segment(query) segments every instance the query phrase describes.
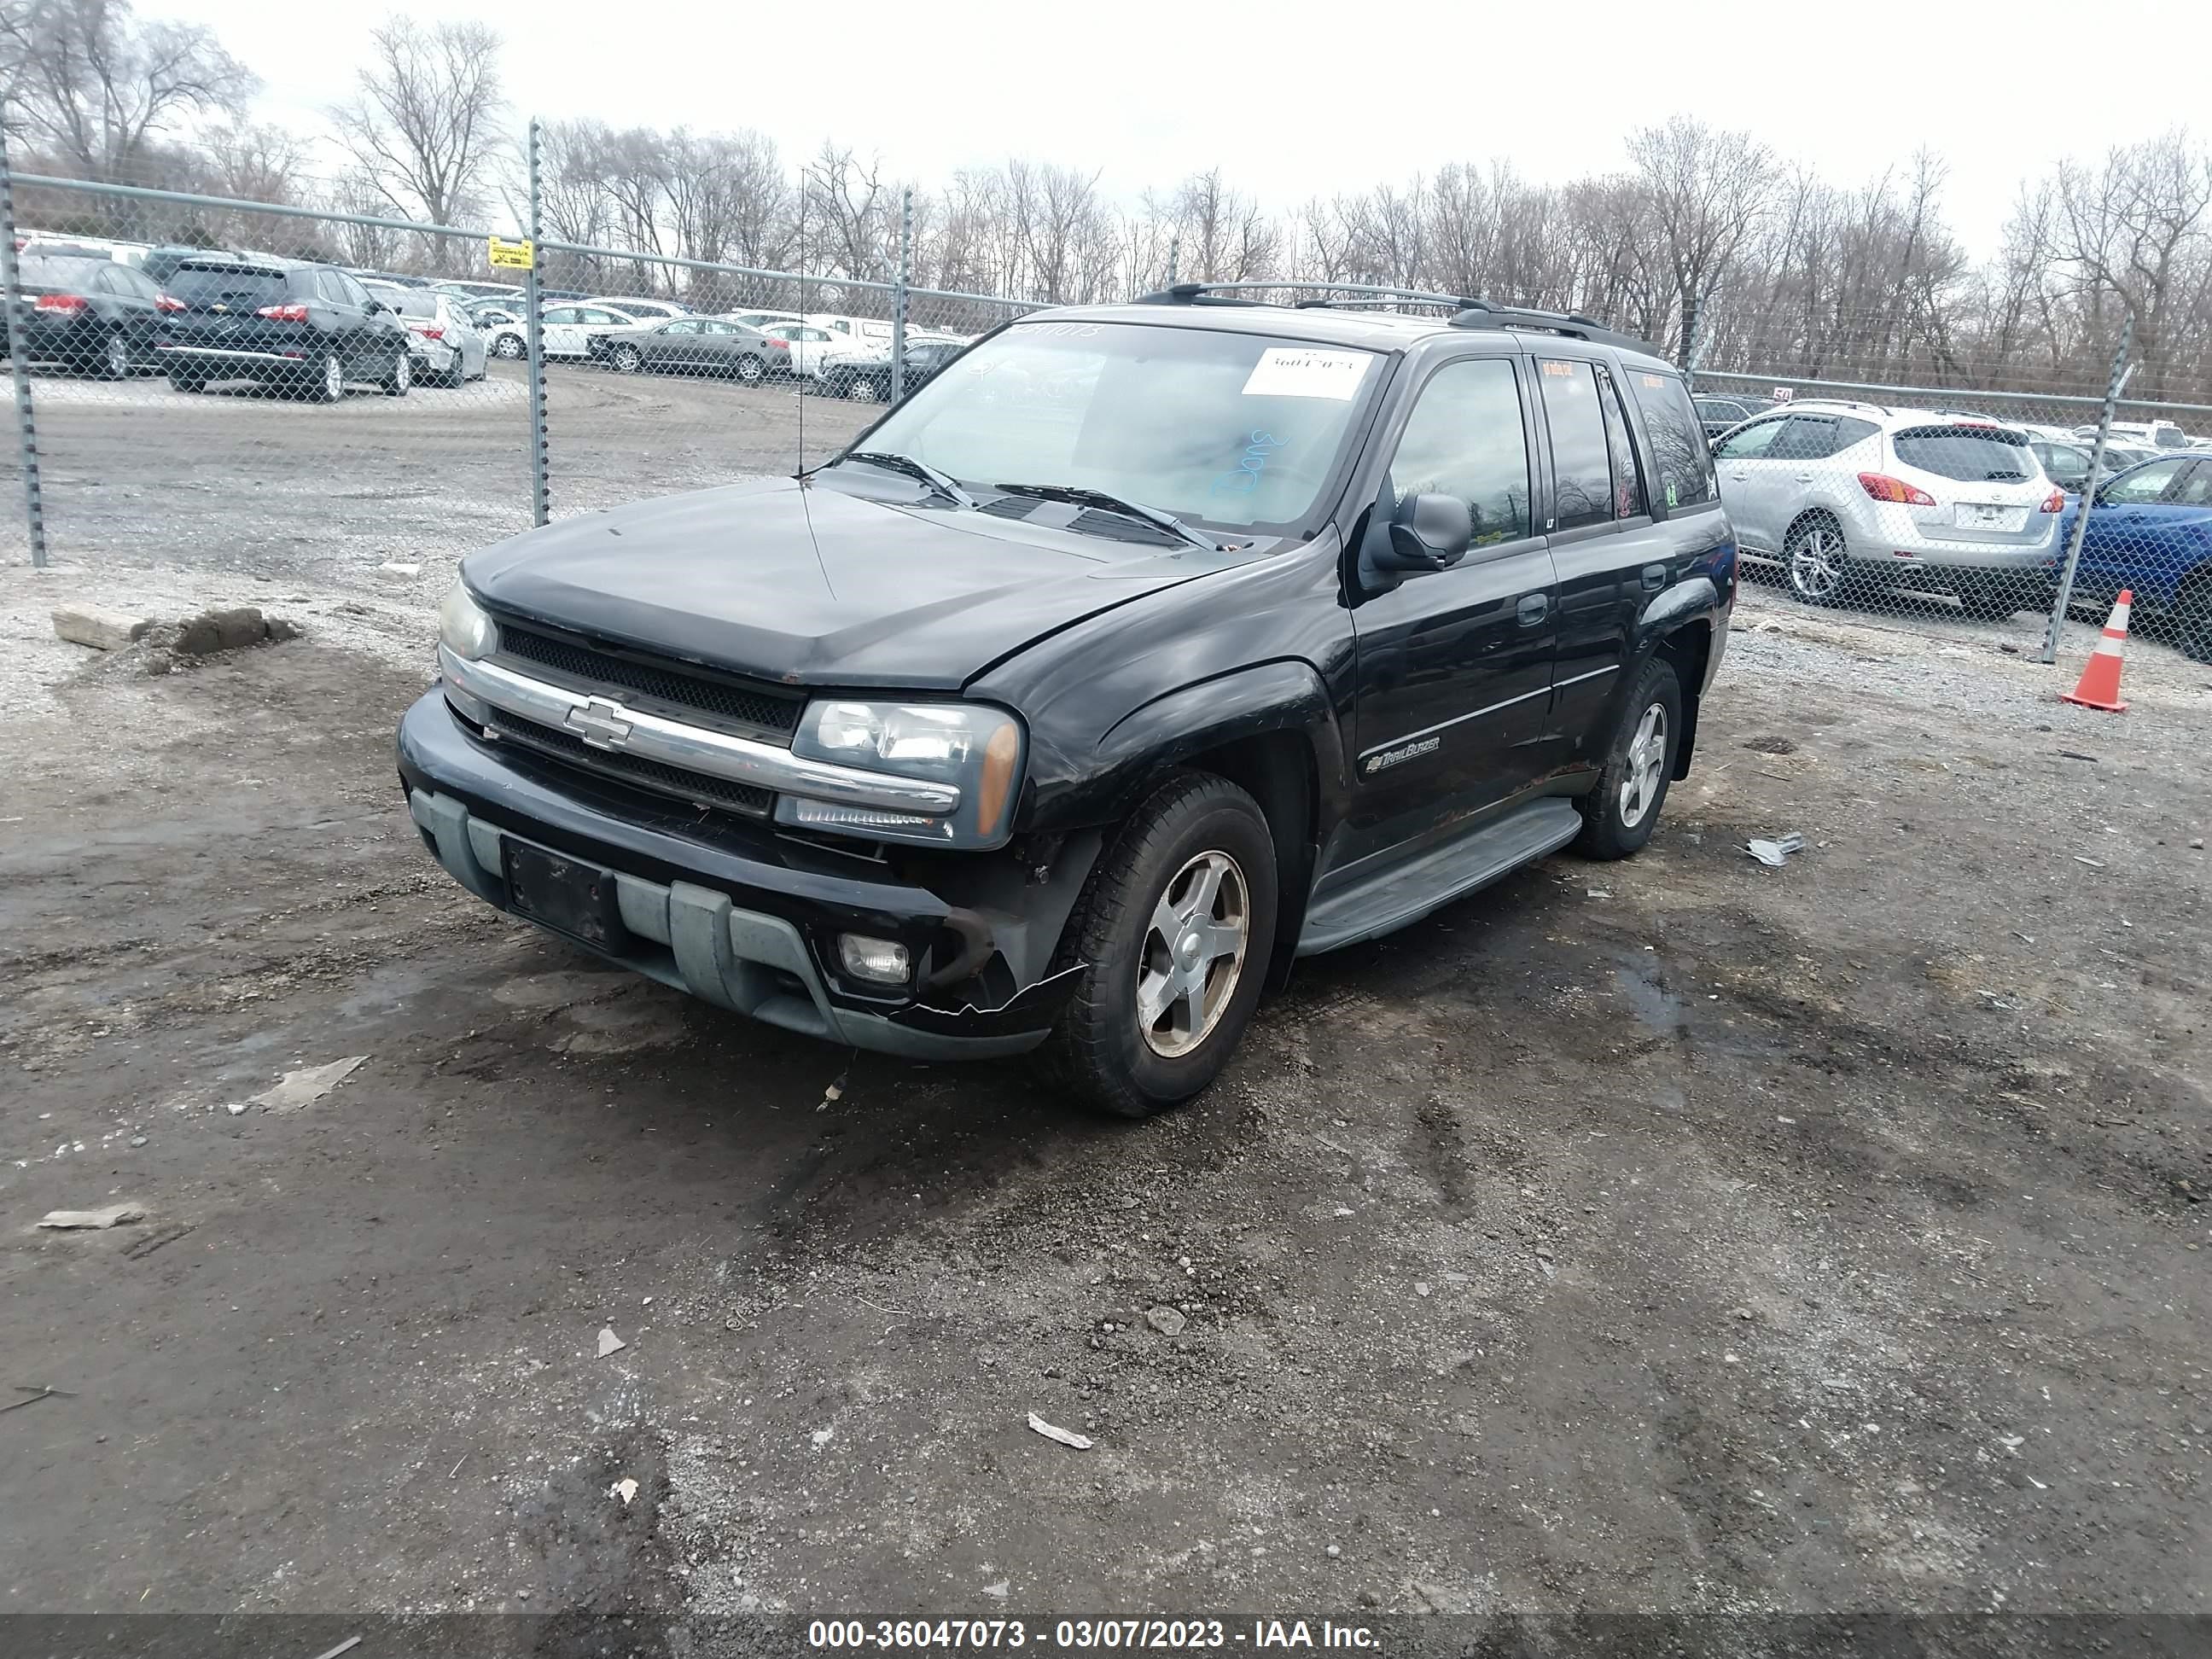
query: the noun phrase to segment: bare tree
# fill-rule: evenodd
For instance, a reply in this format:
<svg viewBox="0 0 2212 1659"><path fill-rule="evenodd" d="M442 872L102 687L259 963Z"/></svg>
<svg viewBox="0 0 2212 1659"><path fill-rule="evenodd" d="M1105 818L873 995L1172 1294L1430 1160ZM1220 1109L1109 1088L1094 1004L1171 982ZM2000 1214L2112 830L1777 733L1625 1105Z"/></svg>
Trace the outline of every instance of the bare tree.
<svg viewBox="0 0 2212 1659"><path fill-rule="evenodd" d="M1673 282L1674 309L1686 322L1699 305L1711 302L1765 212L1776 173L1771 154L1747 134L1718 131L1687 117L1676 116L1662 125L1639 130L1630 138L1630 151Z"/></svg>
<svg viewBox="0 0 2212 1659"><path fill-rule="evenodd" d="M6 64L9 131L26 145L30 159L53 171L102 182L149 183L149 172L171 165L161 151L195 118L220 115L239 118L259 79L228 54L205 27L169 21L140 22L125 0L33 0L0 14L0 57Z"/></svg>
<svg viewBox="0 0 2212 1659"><path fill-rule="evenodd" d="M357 72L358 94L331 112L341 141L363 177L398 215L449 225L479 212L503 138L500 120L505 106L497 63L501 38L483 23L447 21L425 26L400 15L370 32L370 62Z"/></svg>

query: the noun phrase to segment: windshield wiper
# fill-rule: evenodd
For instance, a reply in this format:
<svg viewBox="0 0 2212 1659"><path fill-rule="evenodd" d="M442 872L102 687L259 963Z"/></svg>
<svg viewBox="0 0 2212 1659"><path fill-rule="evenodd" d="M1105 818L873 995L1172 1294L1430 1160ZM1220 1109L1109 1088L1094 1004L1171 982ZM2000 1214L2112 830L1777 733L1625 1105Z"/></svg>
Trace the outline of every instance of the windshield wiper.
<svg viewBox="0 0 2212 1659"><path fill-rule="evenodd" d="M841 461L863 462L902 473L922 482L957 506L972 510L977 507L976 500L951 476L914 458L891 452L856 452L840 458Z"/></svg>
<svg viewBox="0 0 2212 1659"><path fill-rule="evenodd" d="M1212 552L1224 551L1222 544L1162 509L1131 501L1105 492L1078 485L1019 483L1000 483L994 487L1006 494L1085 506L1137 520L1165 532L1194 546Z"/></svg>

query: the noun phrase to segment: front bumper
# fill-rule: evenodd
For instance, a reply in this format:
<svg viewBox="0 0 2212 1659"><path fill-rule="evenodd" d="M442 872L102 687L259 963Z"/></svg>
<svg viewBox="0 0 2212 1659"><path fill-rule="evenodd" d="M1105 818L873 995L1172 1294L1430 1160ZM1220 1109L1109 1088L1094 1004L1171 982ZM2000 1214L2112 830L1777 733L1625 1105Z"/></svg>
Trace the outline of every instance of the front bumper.
<svg viewBox="0 0 2212 1659"><path fill-rule="evenodd" d="M711 840L699 833L700 814L677 802L647 803L471 736L435 686L404 716L398 738L399 771L410 815L431 852L462 887L498 908L516 914L507 888L505 841L544 849L612 873L622 932L614 949L564 933L568 941L709 1002L797 1033L912 1059L985 1058L1021 1053L1041 1044L1074 986L1071 973L1044 979L992 1009L937 1006L911 988L855 988L835 969L836 936L848 932L899 940L918 963L965 915L927 889L831 874L779 861L774 834L732 828Z"/></svg>

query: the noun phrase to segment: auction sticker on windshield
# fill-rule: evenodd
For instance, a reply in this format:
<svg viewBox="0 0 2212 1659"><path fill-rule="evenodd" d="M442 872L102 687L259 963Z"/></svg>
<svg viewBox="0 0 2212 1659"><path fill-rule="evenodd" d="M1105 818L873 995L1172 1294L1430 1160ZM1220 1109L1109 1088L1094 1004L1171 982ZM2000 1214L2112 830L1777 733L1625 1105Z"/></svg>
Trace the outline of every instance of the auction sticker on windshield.
<svg viewBox="0 0 2212 1659"><path fill-rule="evenodd" d="M1368 353L1279 347L1267 349L1255 366L1243 389L1244 395L1307 397L1346 401L1355 397L1372 356Z"/></svg>

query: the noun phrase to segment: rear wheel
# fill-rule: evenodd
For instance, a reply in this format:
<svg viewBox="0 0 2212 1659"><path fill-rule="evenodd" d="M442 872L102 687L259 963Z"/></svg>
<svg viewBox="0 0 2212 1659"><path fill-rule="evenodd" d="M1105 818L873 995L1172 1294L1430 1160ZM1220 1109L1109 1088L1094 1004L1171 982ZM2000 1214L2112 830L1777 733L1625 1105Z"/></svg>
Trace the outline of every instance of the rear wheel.
<svg viewBox="0 0 2212 1659"><path fill-rule="evenodd" d="M1817 514L1793 526L1784 546L1787 581L1793 594L1808 604L1824 605L1838 603L1845 576L1845 545L1840 528L1832 520Z"/></svg>
<svg viewBox="0 0 2212 1659"><path fill-rule="evenodd" d="M505 360L520 360L526 355L526 343L521 336L510 333L502 333L495 337L491 346L492 354Z"/></svg>
<svg viewBox="0 0 2212 1659"><path fill-rule="evenodd" d="M1081 966L1077 989L1043 1058L1059 1081L1094 1107L1121 1116L1141 1118L1197 1095L1218 1075L1251 1019L1274 945L1277 888L1273 838L1262 812L1247 793L1217 775L1186 772L1159 786L1133 813L1093 868L1068 925L1059 966Z"/></svg>
<svg viewBox="0 0 2212 1659"><path fill-rule="evenodd" d="M873 404L883 401L883 394L875 379L866 375L855 375L849 380L844 390L844 396L848 400L862 404Z"/></svg>
<svg viewBox="0 0 2212 1659"><path fill-rule="evenodd" d="M302 385L303 394L312 401L332 404L341 401L344 394L344 377L343 363L336 353L325 353Z"/></svg>
<svg viewBox="0 0 2212 1659"><path fill-rule="evenodd" d="M117 380L126 380L131 377L135 368L128 341L123 333L118 331L109 336L105 346L102 368L107 378Z"/></svg>
<svg viewBox="0 0 2212 1659"><path fill-rule="evenodd" d="M1578 802L1585 828L1575 843L1576 850L1595 859L1616 860L1633 855L1650 840L1670 782L1682 723L1680 686L1672 665L1656 657L1646 665L1624 708L1622 719L1595 788Z"/></svg>

